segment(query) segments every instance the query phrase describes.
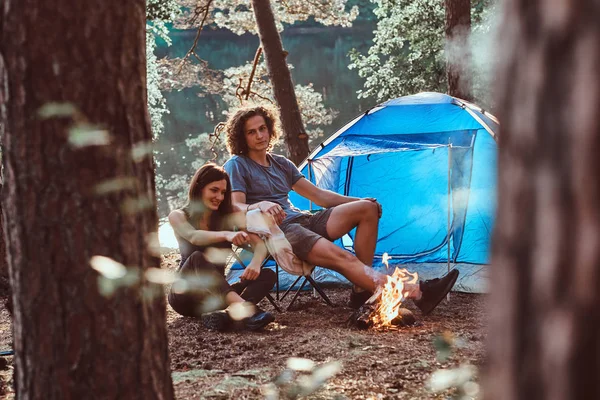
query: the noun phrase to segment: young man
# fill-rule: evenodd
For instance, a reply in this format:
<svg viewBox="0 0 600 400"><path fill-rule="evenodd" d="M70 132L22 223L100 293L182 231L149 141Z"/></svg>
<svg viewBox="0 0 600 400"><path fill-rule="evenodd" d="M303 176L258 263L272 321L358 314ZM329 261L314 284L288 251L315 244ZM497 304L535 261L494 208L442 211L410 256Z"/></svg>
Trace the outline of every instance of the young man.
<svg viewBox="0 0 600 400"><path fill-rule="evenodd" d="M309 263L334 270L342 274L355 285L350 296L350 307L359 308L377 288L386 282L386 276L375 271L371 267L377 239L378 223L382 213L382 206L373 198L358 198L346 196L316 187L303 176L292 162L284 157L269 152L279 136L279 119L276 110L266 106L255 106L240 109L229 117L226 123L227 147L232 157L223 165L230 176L232 187L232 200L234 207L241 212L258 209L274 218L290 243L295 254ZM453 287L459 272L454 270L443 278L408 286L409 295L424 314L430 313ZM314 214L299 210L291 204L288 195L291 189L325 209ZM354 242L355 255L331 243L356 227Z"/></svg>

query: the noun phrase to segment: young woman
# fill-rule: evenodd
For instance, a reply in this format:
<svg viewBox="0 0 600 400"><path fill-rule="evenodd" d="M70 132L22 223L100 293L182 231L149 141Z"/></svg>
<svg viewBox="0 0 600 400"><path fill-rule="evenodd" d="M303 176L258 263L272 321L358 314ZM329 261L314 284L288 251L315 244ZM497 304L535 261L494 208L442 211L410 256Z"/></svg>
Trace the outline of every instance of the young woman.
<svg viewBox="0 0 600 400"><path fill-rule="evenodd" d="M168 301L174 310L183 316L200 316L207 329L226 330L233 324L229 311L240 305L247 306L251 303L256 304L271 290L276 280L274 271L267 269L261 269L261 264L267 254L266 248L258 236L241 231L234 231L230 180L225 170L214 164L209 163L198 169L191 181L186 205L181 209L172 211L169 215L169 221L173 228L179 244L181 259L178 271L188 282L188 290L181 291L177 284L173 285L168 297ZM254 249L254 256L237 283L229 285L225 278L225 257L214 257L215 249L220 249L226 253L231 250L231 243L240 246L251 244ZM275 319L273 315L252 306L254 313L241 322L243 327L250 330L259 330ZM189 286L197 286L195 290L190 290Z"/></svg>

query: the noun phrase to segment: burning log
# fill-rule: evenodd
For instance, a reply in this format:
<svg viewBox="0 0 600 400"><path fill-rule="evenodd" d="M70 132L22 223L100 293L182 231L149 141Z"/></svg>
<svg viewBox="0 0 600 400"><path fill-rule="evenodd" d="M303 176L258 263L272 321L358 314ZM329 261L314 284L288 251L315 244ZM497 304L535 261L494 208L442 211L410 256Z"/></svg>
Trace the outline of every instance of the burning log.
<svg viewBox="0 0 600 400"><path fill-rule="evenodd" d="M368 329L372 327L378 329L382 329L388 327L398 327L411 326L416 323L416 319L411 311L401 307L403 302L407 299L418 280L418 275L415 273L410 273L406 269L396 268L391 276L387 276L387 282L378 288L371 298L352 315L349 320L349 324L357 327L360 329ZM385 253L383 261L389 271L387 252Z"/></svg>
<svg viewBox="0 0 600 400"><path fill-rule="evenodd" d="M375 326L373 315L377 310L377 304L373 303L367 303L352 313L348 321L348 325L356 327L363 330L369 329ZM407 327L417 325L418 322L414 314L409 310L405 308L398 308L398 314L390 323L392 327Z"/></svg>
<svg viewBox="0 0 600 400"><path fill-rule="evenodd" d="M354 326L360 329L366 330L373 326L373 322L371 316L375 311L377 307L373 304L368 304L366 303L358 309L352 313L348 321L348 326Z"/></svg>
<svg viewBox="0 0 600 400"><path fill-rule="evenodd" d="M392 325L402 327L406 327L419 325L419 322L411 311L405 308L399 308L399 315L391 321Z"/></svg>

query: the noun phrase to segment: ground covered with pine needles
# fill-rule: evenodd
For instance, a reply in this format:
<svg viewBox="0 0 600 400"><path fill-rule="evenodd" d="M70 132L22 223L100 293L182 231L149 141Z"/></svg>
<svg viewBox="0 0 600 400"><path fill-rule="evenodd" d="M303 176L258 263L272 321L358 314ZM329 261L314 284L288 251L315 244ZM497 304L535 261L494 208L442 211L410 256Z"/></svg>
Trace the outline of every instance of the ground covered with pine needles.
<svg viewBox="0 0 600 400"><path fill-rule="evenodd" d="M278 314L265 299L259 306L276 314L276 321L261 332L215 332L205 329L199 320L179 316L168 306L167 319L173 381L177 399L287 399L298 398L321 399L430 399L469 398L477 394L479 375L484 362L485 316L485 297L481 295L453 293L449 302L443 301L430 316L422 317L409 301L405 305L414 312L419 322L416 326L385 331L359 330L348 326L347 321L353 311L346 306L350 289L327 288L326 292L336 306L331 308L309 291L301 294L291 310ZM12 398L12 357L1 357L0 362L3 398ZM0 314L0 349L11 348L11 321L5 309ZM178 253L172 253L164 257L163 266L173 270L178 263ZM438 391L431 390L431 385L438 386Z"/></svg>

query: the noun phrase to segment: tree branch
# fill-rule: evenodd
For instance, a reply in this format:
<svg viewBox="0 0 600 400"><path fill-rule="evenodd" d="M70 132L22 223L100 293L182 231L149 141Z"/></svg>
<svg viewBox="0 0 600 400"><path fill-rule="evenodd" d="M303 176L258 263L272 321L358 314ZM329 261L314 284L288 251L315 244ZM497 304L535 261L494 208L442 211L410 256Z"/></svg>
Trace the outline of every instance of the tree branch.
<svg viewBox="0 0 600 400"><path fill-rule="evenodd" d="M200 36L205 23L210 11L213 0L208 0L206 6L198 6L195 10L195 15L193 19L195 21L196 17L202 13L203 13L202 20L198 28L197 33L192 46L183 58L181 63L177 71L177 75L180 73L183 66L183 62L188 59L192 54L199 60L201 60L199 56L195 52L198 42Z"/></svg>
<svg viewBox="0 0 600 400"><path fill-rule="evenodd" d="M258 47L255 56L252 70L251 72L246 90L246 98L244 99L248 100L251 88L252 83L260 57L262 53L262 47Z"/></svg>

